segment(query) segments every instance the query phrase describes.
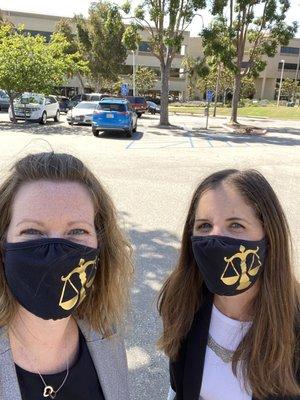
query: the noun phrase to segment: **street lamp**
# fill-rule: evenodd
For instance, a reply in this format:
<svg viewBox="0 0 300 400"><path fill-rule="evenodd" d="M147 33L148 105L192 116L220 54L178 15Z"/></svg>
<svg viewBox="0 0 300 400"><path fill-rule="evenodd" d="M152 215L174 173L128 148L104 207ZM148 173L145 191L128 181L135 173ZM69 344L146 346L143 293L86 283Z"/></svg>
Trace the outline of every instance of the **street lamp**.
<svg viewBox="0 0 300 400"><path fill-rule="evenodd" d="M281 93L282 83L283 74L284 68L285 60L281 60L282 66L281 71L280 82L278 94L277 101L277 107L279 106L279 102Z"/></svg>
<svg viewBox="0 0 300 400"><path fill-rule="evenodd" d="M135 55L135 50L132 50L133 58L133 96L137 95L136 94L136 76Z"/></svg>

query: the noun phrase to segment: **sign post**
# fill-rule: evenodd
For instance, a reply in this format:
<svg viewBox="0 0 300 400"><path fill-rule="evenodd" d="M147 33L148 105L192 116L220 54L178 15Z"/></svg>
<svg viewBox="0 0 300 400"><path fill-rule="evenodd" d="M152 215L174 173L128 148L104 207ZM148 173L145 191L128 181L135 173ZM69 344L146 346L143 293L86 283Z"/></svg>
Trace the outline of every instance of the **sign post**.
<svg viewBox="0 0 300 400"><path fill-rule="evenodd" d="M123 83L121 86L121 93L123 96L127 96L129 92L129 87L128 83Z"/></svg>
<svg viewBox="0 0 300 400"><path fill-rule="evenodd" d="M208 129L209 110L209 107L211 102L213 98L213 94L212 90L207 90L206 93L207 108L206 109L206 125L205 129Z"/></svg>

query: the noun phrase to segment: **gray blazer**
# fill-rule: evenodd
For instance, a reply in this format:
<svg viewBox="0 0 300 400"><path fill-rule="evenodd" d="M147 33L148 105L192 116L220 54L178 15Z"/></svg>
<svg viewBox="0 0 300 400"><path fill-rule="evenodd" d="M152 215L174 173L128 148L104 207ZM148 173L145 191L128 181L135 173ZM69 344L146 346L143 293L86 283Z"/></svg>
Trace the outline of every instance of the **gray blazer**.
<svg viewBox="0 0 300 400"><path fill-rule="evenodd" d="M77 321L78 324L86 340L90 354L93 360L102 388L104 394L105 400L129 400L128 375L128 369L125 348L123 340L116 334L109 338L104 338L96 332L89 330L83 321ZM0 328L0 400L22 400L17 378L16 371L7 334L5 328Z"/></svg>

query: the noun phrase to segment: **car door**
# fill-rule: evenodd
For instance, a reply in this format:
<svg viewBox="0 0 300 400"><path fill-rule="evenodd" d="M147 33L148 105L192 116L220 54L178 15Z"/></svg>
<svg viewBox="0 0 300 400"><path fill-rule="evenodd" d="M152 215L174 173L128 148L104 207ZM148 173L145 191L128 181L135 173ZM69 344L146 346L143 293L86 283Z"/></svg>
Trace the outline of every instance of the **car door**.
<svg viewBox="0 0 300 400"><path fill-rule="evenodd" d="M54 117L56 115L57 109L57 102L54 96L49 96L46 98L46 102L47 116L50 117Z"/></svg>

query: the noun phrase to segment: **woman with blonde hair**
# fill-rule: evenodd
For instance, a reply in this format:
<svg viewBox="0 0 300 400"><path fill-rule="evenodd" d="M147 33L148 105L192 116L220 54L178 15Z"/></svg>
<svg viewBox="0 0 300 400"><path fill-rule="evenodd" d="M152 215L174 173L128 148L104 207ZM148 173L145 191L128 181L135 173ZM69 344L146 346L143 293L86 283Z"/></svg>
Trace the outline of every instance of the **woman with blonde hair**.
<svg viewBox="0 0 300 400"><path fill-rule="evenodd" d="M9 175L0 187L0 396L1 400L36 400L44 398L70 400L92 399L97 400L128 400L127 363L124 345L120 332L129 297L129 289L132 276L131 248L118 226L115 209L109 196L94 175L80 160L69 154L47 152L28 155L15 163Z"/></svg>
<svg viewBox="0 0 300 400"><path fill-rule="evenodd" d="M299 291L291 265L289 228L283 211L275 193L265 178L255 170L240 171L232 169L217 172L209 176L200 183L193 196L184 228L178 264L163 286L159 300L159 311L163 321L163 332L158 345L170 359L170 376L171 386L168 399L185 400L267 400L300 399L299 338Z"/></svg>

